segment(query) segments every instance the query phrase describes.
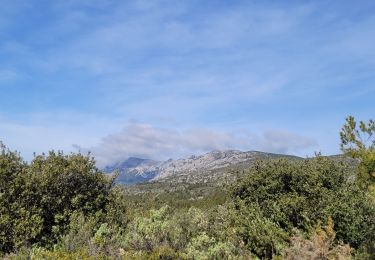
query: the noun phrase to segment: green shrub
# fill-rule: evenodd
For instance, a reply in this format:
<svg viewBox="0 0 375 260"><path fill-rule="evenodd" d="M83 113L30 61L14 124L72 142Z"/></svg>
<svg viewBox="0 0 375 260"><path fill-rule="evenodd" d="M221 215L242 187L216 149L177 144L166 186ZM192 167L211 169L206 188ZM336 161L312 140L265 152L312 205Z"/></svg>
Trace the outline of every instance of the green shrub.
<svg viewBox="0 0 375 260"><path fill-rule="evenodd" d="M244 179L238 182L233 188L232 196L238 211L247 222L255 218L259 222L265 222L261 226L265 226L264 233L255 237L256 244L250 244L250 248L260 256L270 257L269 250L260 250L268 253L259 254L258 243L266 239L268 234L281 234L280 228L286 231L289 236L293 235L293 230L297 228L309 233L319 222L324 224L331 215L336 225L337 238L356 248L366 245L370 246L375 239L374 229L375 225L375 208L367 193L356 186L350 177L352 174L343 163L320 157L314 159L295 161L283 159L260 161L255 162ZM250 234L256 234L259 229L254 229ZM249 243L245 235L244 240ZM274 253L280 253L277 249Z"/></svg>
<svg viewBox="0 0 375 260"><path fill-rule="evenodd" d="M187 246L186 253L187 257L190 259L204 260L205 259L233 259L236 251L236 246L230 243L231 242L226 242L218 241L213 237L208 236L204 231L195 236Z"/></svg>
<svg viewBox="0 0 375 260"><path fill-rule="evenodd" d="M237 209L234 217L235 221L234 226L237 235L239 235L241 239L248 249L250 251L262 258L270 259L281 252L287 244L288 234L276 223L262 215L262 210L254 206L250 207L246 206L243 202L237 201Z"/></svg>
<svg viewBox="0 0 375 260"><path fill-rule="evenodd" d="M159 247L160 245L167 244L169 240L169 228L170 216L172 212L172 208L165 206L157 210L150 210L148 217L140 217L133 220L133 222L129 223L128 232L125 237L127 248L136 250L140 250L151 251L155 248Z"/></svg>
<svg viewBox="0 0 375 260"><path fill-rule="evenodd" d="M47 155L36 156L29 165L25 164L17 153L10 151L0 143L0 252L5 253L11 252L23 246L39 245L50 246L57 242L68 230L71 216L76 210L87 216L92 215L105 211L112 185L112 180L95 167L95 162L91 157L78 154L65 155L60 152L51 152Z"/></svg>
<svg viewBox="0 0 375 260"><path fill-rule="evenodd" d="M63 236L61 238L57 245L57 249L67 252L74 252L82 248L90 246L91 238L93 237L97 224L98 226L97 220L93 217L89 218L84 216L83 212L74 212L70 218L69 228L67 233Z"/></svg>

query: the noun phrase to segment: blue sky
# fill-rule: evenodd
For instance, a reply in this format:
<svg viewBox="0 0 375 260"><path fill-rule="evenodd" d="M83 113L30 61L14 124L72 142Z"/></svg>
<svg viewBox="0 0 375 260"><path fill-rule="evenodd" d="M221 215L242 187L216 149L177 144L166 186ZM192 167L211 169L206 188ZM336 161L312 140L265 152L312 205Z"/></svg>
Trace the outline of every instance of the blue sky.
<svg viewBox="0 0 375 260"><path fill-rule="evenodd" d="M174 158L220 149L260 150L301 155L312 155L316 150L328 155L339 152L339 131L347 114L364 120L374 118L375 80L375 1L175 1L104 1L98 0L66 1L2 1L0 13L0 138L9 148L18 150L29 160L34 152L40 153L53 149L92 151L102 165L123 159L129 156L139 156L157 159Z"/></svg>

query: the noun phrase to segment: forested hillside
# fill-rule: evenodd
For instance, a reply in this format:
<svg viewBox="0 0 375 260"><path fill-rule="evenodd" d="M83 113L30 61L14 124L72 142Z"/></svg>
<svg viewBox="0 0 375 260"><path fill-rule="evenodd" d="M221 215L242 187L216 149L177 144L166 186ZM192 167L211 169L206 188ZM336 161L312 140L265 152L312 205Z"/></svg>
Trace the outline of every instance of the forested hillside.
<svg viewBox="0 0 375 260"><path fill-rule="evenodd" d="M97 169L93 158L80 154L65 155L61 152L51 152L45 155L38 155L29 163L25 162L19 154L1 144L0 159L0 255L6 259L352 259L375 259L375 198L373 194L374 158L374 144L364 145L357 137L364 133L371 135L375 130L371 120L368 125L361 122L358 130L354 118L349 117L341 133L343 153L359 160L356 167L346 161L317 155L315 158L296 160L285 158L258 159L250 166L234 173L237 177L215 186L210 183L176 183L175 188L165 189L162 183L143 184L133 188L114 184L114 176L107 175Z"/></svg>

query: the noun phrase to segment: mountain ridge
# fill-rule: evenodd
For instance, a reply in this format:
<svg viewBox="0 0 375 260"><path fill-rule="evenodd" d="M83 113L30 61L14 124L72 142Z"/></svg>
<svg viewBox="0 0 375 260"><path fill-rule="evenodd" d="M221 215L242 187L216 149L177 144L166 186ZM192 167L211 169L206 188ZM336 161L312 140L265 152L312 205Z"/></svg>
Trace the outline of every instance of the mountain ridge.
<svg viewBox="0 0 375 260"><path fill-rule="evenodd" d="M271 153L256 151L222 150L216 150L200 155L192 155L186 158L175 159L171 159L164 161L157 161L149 159L145 159L134 157L130 157L125 160L106 167L103 170L104 172L111 173L118 171L119 174L116 180L117 183L126 184L134 184L153 181L162 181L171 177L203 174L209 172L220 172L220 169L224 169L232 166L243 165L249 165L257 158L270 158L283 157L301 159L303 158L297 156Z"/></svg>

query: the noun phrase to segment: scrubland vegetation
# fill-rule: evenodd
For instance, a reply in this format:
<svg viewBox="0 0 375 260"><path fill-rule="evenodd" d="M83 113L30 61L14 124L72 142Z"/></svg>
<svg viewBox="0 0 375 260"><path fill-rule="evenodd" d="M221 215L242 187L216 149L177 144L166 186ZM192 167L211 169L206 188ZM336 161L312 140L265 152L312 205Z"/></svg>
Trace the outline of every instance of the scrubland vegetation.
<svg viewBox="0 0 375 260"><path fill-rule="evenodd" d="M375 198L374 194L375 142L366 143L362 138L364 134L370 141L375 130L375 125L372 120L367 124L361 122L358 129L354 118L349 117L341 132L342 148L344 153L358 160L355 168L344 160L335 160L320 156L303 160L278 159L258 160L230 184L204 192L204 185L193 187L198 193L181 191L133 194L126 192L127 187L114 185L113 178L102 173L96 168L94 159L86 155L76 154L65 155L59 151L37 156L29 163L25 163L18 153L9 150L2 144L0 154L0 256L9 259L375 259Z"/></svg>

